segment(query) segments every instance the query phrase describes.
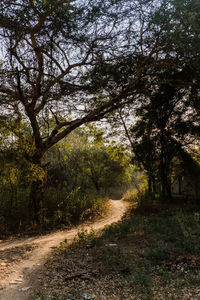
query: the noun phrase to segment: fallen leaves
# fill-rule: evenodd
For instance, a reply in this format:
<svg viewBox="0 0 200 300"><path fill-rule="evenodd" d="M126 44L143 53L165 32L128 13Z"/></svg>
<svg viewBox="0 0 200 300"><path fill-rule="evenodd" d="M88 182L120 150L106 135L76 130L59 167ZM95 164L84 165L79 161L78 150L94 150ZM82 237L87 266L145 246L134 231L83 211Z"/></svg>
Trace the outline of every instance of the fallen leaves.
<svg viewBox="0 0 200 300"><path fill-rule="evenodd" d="M15 263L20 261L21 260L26 258L37 246L34 244L26 244L26 245L10 248L11 249L0 250L0 279L5 277L5 274L9 274L12 267Z"/></svg>

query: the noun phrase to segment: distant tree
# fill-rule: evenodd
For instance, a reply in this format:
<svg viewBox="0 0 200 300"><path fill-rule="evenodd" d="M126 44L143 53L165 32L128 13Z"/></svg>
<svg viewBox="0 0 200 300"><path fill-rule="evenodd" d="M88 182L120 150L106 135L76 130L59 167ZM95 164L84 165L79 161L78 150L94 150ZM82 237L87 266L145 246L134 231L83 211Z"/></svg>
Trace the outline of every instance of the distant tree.
<svg viewBox="0 0 200 300"><path fill-rule="evenodd" d="M52 148L48 153L50 163L48 167L48 185L60 188L65 187L70 192L78 187L82 193L86 193L90 192L100 194L105 194L111 188L128 184L130 180L130 176L128 171L129 163L129 157L124 149L121 145L107 144L105 142L99 135L103 135L99 131L95 131L95 137L90 129L90 132L79 129L69 136L68 141Z"/></svg>
<svg viewBox="0 0 200 300"><path fill-rule="evenodd" d="M129 140L134 154L135 160L141 164L147 173L148 180L149 192L156 192L156 181L160 186L163 197L171 197L171 177L173 165L173 160L176 156L178 158L183 151L199 141L199 114L194 110L192 102L190 100L194 95L193 91L190 86L187 88L182 86L163 83L145 92L144 98L134 107L135 119L134 125L127 126L121 111L120 116L127 136ZM177 80L183 77L182 70L181 72L173 70L171 73L169 70L157 75L170 80L175 76ZM187 78L196 74L187 74ZM196 97L195 102L198 101Z"/></svg>

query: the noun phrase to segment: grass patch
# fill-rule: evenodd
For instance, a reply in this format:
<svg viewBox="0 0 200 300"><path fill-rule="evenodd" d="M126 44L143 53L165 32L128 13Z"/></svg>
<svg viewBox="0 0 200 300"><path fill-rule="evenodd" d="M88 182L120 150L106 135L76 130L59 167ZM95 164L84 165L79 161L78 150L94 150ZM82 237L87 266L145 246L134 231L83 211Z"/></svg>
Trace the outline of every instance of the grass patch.
<svg viewBox="0 0 200 300"><path fill-rule="evenodd" d="M51 264L46 265L49 273L54 272L55 266L59 265L62 271L59 271L60 285L57 294L58 296L61 290L63 295L70 294L76 299L82 299L85 292L90 296L95 295L96 299L127 299L200 299L200 295L198 288L200 281L200 222L196 208L186 207L180 210L180 207L164 209L158 209L147 213L138 209L133 210L128 214L119 222L106 227L99 236L93 231L90 232L84 231L79 232L70 246L65 242L61 245L60 249L53 259ZM66 279L66 274L70 271L74 275L73 280ZM51 279L51 286L55 285L54 279ZM78 292L76 286L80 286Z"/></svg>

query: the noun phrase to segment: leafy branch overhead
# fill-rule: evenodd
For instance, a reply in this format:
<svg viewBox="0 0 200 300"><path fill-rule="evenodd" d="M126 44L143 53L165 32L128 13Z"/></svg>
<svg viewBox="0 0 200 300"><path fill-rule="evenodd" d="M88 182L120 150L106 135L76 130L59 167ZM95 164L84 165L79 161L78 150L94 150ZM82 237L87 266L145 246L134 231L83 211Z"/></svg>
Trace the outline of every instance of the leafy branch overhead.
<svg viewBox="0 0 200 300"><path fill-rule="evenodd" d="M79 1L36 1L30 0L20 1L2 0L0 6L0 34L1 44L0 97L2 107L10 110L14 106L18 106L24 117L28 119L32 130L36 148L36 156L41 157L54 144L66 136L73 130L87 122L98 120L128 101L132 101L141 86L142 81L150 67L156 64L160 49L159 46L160 32L155 30L154 25L150 23L152 17L151 4L143 4L139 1L109 1L105 2L89 0L85 2ZM60 115L59 124L55 121L55 127L48 136L39 121L44 110L51 113L50 109L52 105L53 111ZM129 62L130 69L128 74L124 67ZM68 120L71 111L74 117ZM147 12L142 11L146 6ZM120 77L124 80L119 83Z"/></svg>
<svg viewBox="0 0 200 300"><path fill-rule="evenodd" d="M125 0L88 0L84 1L80 0L2 0L0 5L0 113L3 121L13 119L12 131L15 139L19 138L22 144L24 140L22 128L27 130L28 147L24 147L24 157L31 163L41 167L45 155L51 147L68 136L74 130L86 123L100 120L109 116L117 109L130 105L147 104L152 95L156 95L156 103L160 98L159 92L164 92L159 87L167 87L167 93L174 89L190 97L192 108L195 112L199 112L199 47L198 40L200 31L197 11L199 7L196 1L190 0L157 1ZM40 201L39 181L32 188L32 198L37 212Z"/></svg>

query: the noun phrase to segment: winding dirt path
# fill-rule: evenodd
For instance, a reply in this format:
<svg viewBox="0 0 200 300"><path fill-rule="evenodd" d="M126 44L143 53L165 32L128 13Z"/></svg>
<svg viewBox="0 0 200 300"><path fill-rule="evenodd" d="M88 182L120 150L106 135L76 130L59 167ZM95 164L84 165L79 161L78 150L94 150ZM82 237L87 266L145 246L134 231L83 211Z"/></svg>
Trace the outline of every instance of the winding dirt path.
<svg viewBox="0 0 200 300"><path fill-rule="evenodd" d="M121 200L110 200L110 209L108 215L101 219L91 224L84 224L67 231L61 231L43 236L37 237L24 238L13 241L0 242L0 251L12 251L12 249L18 249L25 246L34 244L35 248L29 253L27 257L18 262L14 263L9 271L6 272L6 263L2 262L0 265L4 266L5 270L3 279L0 278L0 300L29 300L34 299L29 295L29 291L31 291L31 284L34 280L34 272L38 269L44 264L48 257L51 252L55 248L66 238L68 242L72 241L77 232L83 228L89 230L92 228L97 231L103 229L105 225L108 225L112 223L120 220L127 209L127 204ZM23 291L24 288L30 288L26 290L28 291Z"/></svg>

